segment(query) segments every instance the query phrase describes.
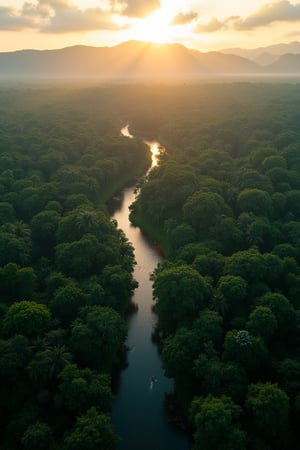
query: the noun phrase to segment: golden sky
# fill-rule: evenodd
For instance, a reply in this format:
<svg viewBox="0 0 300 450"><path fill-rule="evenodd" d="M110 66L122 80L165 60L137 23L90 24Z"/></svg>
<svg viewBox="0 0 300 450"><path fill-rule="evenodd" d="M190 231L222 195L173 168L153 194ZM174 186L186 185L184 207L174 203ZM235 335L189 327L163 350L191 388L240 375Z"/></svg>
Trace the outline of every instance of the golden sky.
<svg viewBox="0 0 300 450"><path fill-rule="evenodd" d="M194 0L188 1L176 0L0 0L0 51L9 51L29 48L40 49L60 48L78 44L98 46L112 46L131 39L144 40L156 42L178 42L188 47L204 51L235 47L252 48L300 40L300 1L284 0L265 1L261 0Z"/></svg>

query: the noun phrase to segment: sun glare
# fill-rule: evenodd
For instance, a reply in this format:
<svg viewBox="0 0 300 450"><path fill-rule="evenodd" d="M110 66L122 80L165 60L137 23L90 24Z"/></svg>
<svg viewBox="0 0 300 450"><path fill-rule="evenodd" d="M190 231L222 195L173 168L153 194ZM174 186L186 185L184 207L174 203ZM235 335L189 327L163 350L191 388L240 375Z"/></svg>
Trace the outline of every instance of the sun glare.
<svg viewBox="0 0 300 450"><path fill-rule="evenodd" d="M136 20L132 25L131 29L127 33L130 39L134 39L153 42L154 43L168 43L172 42L172 30L170 15L166 13L163 9L161 9L144 18Z"/></svg>
<svg viewBox="0 0 300 450"><path fill-rule="evenodd" d="M176 25L173 23L173 19L180 13L186 14L191 10L186 5L186 1L182 0L161 0L161 7L146 17L131 19L122 25L127 25L128 28L123 32L124 39L129 40L139 40L161 44L166 43L171 43L176 42L180 38L187 38L190 34L192 24Z"/></svg>
<svg viewBox="0 0 300 450"><path fill-rule="evenodd" d="M157 166L159 162L159 155L160 155L162 151L162 147L161 146L158 142L154 141L145 141L148 145L150 148L150 149L152 156L152 163L151 168L153 168Z"/></svg>

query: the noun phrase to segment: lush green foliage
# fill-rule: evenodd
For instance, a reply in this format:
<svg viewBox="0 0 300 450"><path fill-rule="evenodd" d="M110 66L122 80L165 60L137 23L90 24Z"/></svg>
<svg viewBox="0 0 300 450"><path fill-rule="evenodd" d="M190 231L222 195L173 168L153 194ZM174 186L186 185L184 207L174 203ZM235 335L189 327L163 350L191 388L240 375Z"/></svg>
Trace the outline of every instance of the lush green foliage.
<svg viewBox="0 0 300 450"><path fill-rule="evenodd" d="M132 221L142 225L148 221L147 229L165 245L167 259L153 273L155 303L160 331L164 334L162 357L166 373L175 379L177 393L192 426L195 449L297 449L300 444L299 426L300 288L300 137L299 129L300 99L298 86L245 84L178 87L178 93L171 99L169 95L173 88L159 89L165 106L148 128L166 148L158 167L150 173L132 210ZM133 116L133 126L137 131L147 129L146 115L141 108L140 117Z"/></svg>
<svg viewBox="0 0 300 450"><path fill-rule="evenodd" d="M39 449L43 450L72 449L115 449L119 442L110 425L112 397L110 377L113 365L117 362L127 334L124 315L129 306L136 283L132 275L134 264L133 250L122 231L109 219L104 202L129 181L142 174L149 162L146 146L141 141L120 137L121 112L111 113L112 103L105 89L98 89L96 96L88 89L42 88L4 89L0 90L0 284L0 391L1 449Z"/></svg>
<svg viewBox="0 0 300 450"><path fill-rule="evenodd" d="M192 428L195 449L298 449L300 441L300 341L299 337L300 303L300 96L298 86L264 84L230 83L181 86L121 86L78 89L0 89L0 298L1 302L0 371L0 406L3 449L114 449L119 445L109 422L111 399L109 374L126 334L122 317L128 307L136 283L132 278L133 252L124 235L107 217L103 203L128 181L142 173L148 162L143 142L119 137L119 130L124 119L130 121L132 133L158 138L167 150L142 187L138 201L131 208L134 223L146 224L148 231L165 245L167 259L153 273L155 302L163 339L162 357L166 373L176 380L176 389Z"/></svg>

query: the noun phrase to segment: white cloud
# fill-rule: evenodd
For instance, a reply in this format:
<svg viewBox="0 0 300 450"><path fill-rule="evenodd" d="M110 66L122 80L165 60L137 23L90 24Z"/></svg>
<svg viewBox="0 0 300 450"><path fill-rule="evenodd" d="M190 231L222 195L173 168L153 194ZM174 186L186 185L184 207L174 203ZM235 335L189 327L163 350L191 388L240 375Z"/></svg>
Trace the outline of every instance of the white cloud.
<svg viewBox="0 0 300 450"><path fill-rule="evenodd" d="M123 14L129 17L143 18L149 14L160 8L161 4L160 0L112 0L112 6L118 9L119 6Z"/></svg>
<svg viewBox="0 0 300 450"><path fill-rule="evenodd" d="M69 8L61 11L49 20L48 23L41 27L41 32L61 33L80 32L104 29L108 30L119 29L117 25L112 22L110 14L104 12L98 8L92 8L82 11L78 9L73 9Z"/></svg>
<svg viewBox="0 0 300 450"><path fill-rule="evenodd" d="M224 28L225 23L218 20L217 18L213 17L205 24L200 23L195 27L194 32L197 33L209 33L214 32L220 30Z"/></svg>
<svg viewBox="0 0 300 450"><path fill-rule="evenodd" d="M105 3L105 7L93 7L88 8L80 7L73 0L38 0L36 3L25 1L19 9L8 7L0 7L0 29L19 31L26 29L37 29L44 33L62 33L85 32L99 30L113 30L122 29L112 19L113 13L119 13L124 16L131 17L143 17L157 9L161 6L160 0L110 0Z"/></svg>
<svg viewBox="0 0 300 450"><path fill-rule="evenodd" d="M239 29L250 29L268 25L274 22L291 22L300 21L300 4L293 4L286 0L280 0L275 2L265 4L254 13L250 15L243 20L241 19L236 22L235 26Z"/></svg>
<svg viewBox="0 0 300 450"><path fill-rule="evenodd" d="M121 29L112 21L112 12L106 9L96 8L81 9L71 1L67 0L38 0L38 3L24 2L22 8L18 10L8 7L0 7L0 28L3 30L9 30L20 31L26 29L38 29L42 32L51 33L67 33L100 30L110 30Z"/></svg>
<svg viewBox="0 0 300 450"><path fill-rule="evenodd" d="M0 7L0 29L3 30L17 31L26 29L31 28L36 28L37 26L36 22L32 16L32 11L28 9L26 5L23 10L19 12L15 9L11 7Z"/></svg>
<svg viewBox="0 0 300 450"><path fill-rule="evenodd" d="M184 13L180 13L176 16L173 18L172 23L174 25L184 25L189 23L196 19L198 17L198 13L190 11L191 12Z"/></svg>
<svg viewBox="0 0 300 450"><path fill-rule="evenodd" d="M211 33L222 30L228 30L232 28L232 24L234 24L241 18L238 16L231 16L224 19L226 20L221 21L219 20L215 17L210 18L210 20L206 23L200 23L195 27L194 32L197 33Z"/></svg>
<svg viewBox="0 0 300 450"><path fill-rule="evenodd" d="M254 29L260 27L265 27L275 22L295 22L300 21L300 3L294 4L287 0L279 0L272 3L267 3L262 6L255 12L243 18L239 16L232 16L221 20L215 17L210 18L207 23L199 23L194 30L197 33L211 33L223 30L232 30L241 31Z"/></svg>

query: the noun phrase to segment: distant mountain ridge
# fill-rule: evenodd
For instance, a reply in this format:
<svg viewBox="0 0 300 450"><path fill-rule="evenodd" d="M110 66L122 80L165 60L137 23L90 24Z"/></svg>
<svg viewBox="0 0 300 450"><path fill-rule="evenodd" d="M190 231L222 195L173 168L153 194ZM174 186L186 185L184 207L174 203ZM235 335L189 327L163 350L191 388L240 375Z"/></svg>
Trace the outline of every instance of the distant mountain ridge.
<svg viewBox="0 0 300 450"><path fill-rule="evenodd" d="M294 42L278 44L262 47L252 49L236 48L226 48L219 51L225 54L234 54L251 60L263 66L271 65L275 62L282 56L286 54L300 54L300 42L296 41L292 41Z"/></svg>
<svg viewBox="0 0 300 450"><path fill-rule="evenodd" d="M269 73L281 73L300 74L300 54L286 54L281 56L280 57L280 58L273 63L267 67Z"/></svg>
<svg viewBox="0 0 300 450"><path fill-rule="evenodd" d="M73 78L77 79L89 77L107 79L114 79L147 77L151 79L177 77L196 77L208 75L257 74L287 72L292 69L292 73L300 72L300 55L286 55L275 61L271 59L270 63L266 68L251 59L225 51L205 53L189 49L180 44L155 44L138 41L128 41L113 47L93 47L81 45L54 50L24 50L12 52L0 52L0 79L68 78Z"/></svg>

